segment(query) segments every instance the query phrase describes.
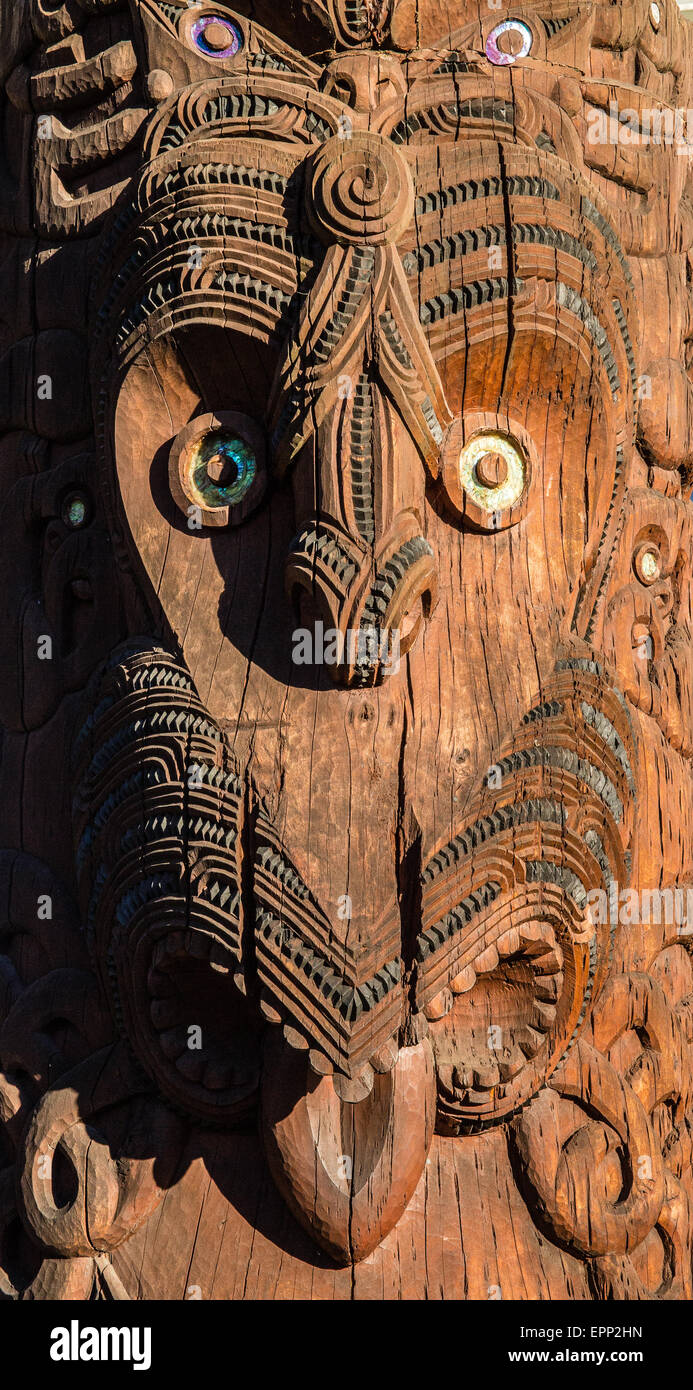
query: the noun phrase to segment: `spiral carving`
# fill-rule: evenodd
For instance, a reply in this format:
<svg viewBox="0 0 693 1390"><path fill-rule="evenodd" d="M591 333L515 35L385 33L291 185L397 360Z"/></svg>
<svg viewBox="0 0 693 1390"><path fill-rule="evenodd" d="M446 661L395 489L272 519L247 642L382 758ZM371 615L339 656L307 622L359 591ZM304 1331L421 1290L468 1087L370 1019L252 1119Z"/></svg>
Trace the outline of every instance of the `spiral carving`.
<svg viewBox="0 0 693 1390"><path fill-rule="evenodd" d="M404 158L388 140L374 132L354 131L349 138L334 137L323 144L314 161L309 185L308 212L310 222L317 235L326 243L385 245L395 243L412 220L414 212L414 191L412 175Z"/></svg>
<svg viewBox="0 0 693 1390"><path fill-rule="evenodd" d="M657 1223L666 1195L665 1171L649 1115L629 1082L622 1079L607 1058L582 1039L545 1089L514 1126L514 1140L527 1182L534 1188L546 1223L556 1237L584 1255L594 1257L633 1251ZM561 1126L567 1124L564 1097L586 1112L587 1118L566 1135ZM623 1176L616 1191L608 1179L608 1159L615 1153L622 1154ZM537 1148L536 1135L542 1135L541 1153Z"/></svg>
<svg viewBox="0 0 693 1390"><path fill-rule="evenodd" d="M60 1256L86 1258L98 1251L114 1250L146 1218L161 1199L174 1174L183 1136L182 1121L147 1092L148 1088L125 1046L116 1044L100 1050L66 1074L57 1085L46 1092L35 1109L25 1132L19 1190L19 1212L26 1228L42 1248ZM112 1154L115 1133L123 1149L117 1161ZM67 1182L60 1175L60 1167L71 1175ZM118 1120L118 1107L127 1107Z"/></svg>

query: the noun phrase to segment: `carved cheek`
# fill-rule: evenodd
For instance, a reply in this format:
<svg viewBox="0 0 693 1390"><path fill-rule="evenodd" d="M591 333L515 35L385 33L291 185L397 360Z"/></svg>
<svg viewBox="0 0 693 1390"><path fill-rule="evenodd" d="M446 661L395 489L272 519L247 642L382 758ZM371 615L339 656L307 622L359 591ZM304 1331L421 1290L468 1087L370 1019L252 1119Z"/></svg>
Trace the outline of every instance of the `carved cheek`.
<svg viewBox="0 0 693 1390"><path fill-rule="evenodd" d="M464 359L454 357L445 365L444 384L448 400L462 400L460 413L447 432L440 453L440 476L432 491L435 509L462 532L467 574L493 549L493 588L501 605L521 589L530 597L527 608L567 613L581 582L594 564L623 463L621 415L600 389L601 368L588 341L569 342L564 323L553 312L540 327L517 332L509 355L505 335L470 350ZM487 537L487 545L469 538L473 534Z"/></svg>
<svg viewBox="0 0 693 1390"><path fill-rule="evenodd" d="M441 451L439 483L431 490L436 511L459 529L465 574L470 575L493 553L493 589L500 606L514 603L521 572L529 598L528 609L567 612L584 568L596 551L612 495L617 458L613 431L590 398L590 376L579 361L567 360L559 377L554 399L542 399L538 392L530 396L510 379L501 411L473 408L486 402L491 393L467 392L471 407L449 429ZM556 380L556 356L538 345L535 356L539 368L548 372L551 354L553 376ZM572 383L572 395L566 395L568 381Z"/></svg>

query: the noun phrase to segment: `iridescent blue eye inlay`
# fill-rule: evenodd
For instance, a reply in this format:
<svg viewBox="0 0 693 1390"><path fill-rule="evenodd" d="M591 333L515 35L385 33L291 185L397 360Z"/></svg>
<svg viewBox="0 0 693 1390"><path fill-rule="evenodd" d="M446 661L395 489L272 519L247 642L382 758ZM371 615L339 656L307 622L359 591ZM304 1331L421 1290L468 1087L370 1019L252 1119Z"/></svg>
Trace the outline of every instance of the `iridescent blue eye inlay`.
<svg viewBox="0 0 693 1390"><path fill-rule="evenodd" d="M192 451L188 465L191 490L202 508L207 510L238 505L248 493L257 475L257 459L251 446L228 430L216 429L206 433Z"/></svg>
<svg viewBox="0 0 693 1390"><path fill-rule="evenodd" d="M241 29L233 22L216 14L209 14L197 20L192 27L192 39L199 51L208 57L223 59L234 57L243 48L243 35Z"/></svg>

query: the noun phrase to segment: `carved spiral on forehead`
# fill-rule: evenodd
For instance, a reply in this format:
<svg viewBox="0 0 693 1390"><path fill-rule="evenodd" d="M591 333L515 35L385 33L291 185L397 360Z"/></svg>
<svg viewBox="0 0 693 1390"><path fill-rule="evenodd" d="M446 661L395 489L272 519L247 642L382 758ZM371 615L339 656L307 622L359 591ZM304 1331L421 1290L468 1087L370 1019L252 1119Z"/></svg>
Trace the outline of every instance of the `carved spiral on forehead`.
<svg viewBox="0 0 693 1390"><path fill-rule="evenodd" d="M404 159L388 140L376 133L356 131L348 138L335 137L325 142L313 162L308 191L308 214L317 236L328 243L382 245L395 242L412 220L414 212L414 188L411 172Z"/></svg>

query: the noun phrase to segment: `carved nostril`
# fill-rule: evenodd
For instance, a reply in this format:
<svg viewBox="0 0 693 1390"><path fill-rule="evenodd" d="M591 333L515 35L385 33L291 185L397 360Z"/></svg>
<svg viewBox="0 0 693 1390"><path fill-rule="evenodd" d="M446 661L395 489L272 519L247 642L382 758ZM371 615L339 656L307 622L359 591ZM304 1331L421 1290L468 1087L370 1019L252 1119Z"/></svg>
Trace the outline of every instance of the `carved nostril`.
<svg viewBox="0 0 693 1390"><path fill-rule="evenodd" d="M364 621L375 627L383 627L398 633L402 650L409 650L418 633L423 619L428 617L437 599L437 572L432 546L421 536L413 536L387 558L379 562L375 578L364 606Z"/></svg>
<svg viewBox="0 0 693 1390"><path fill-rule="evenodd" d="M376 684L399 670L400 658L412 649L437 600L437 572L432 548L423 537L417 536L406 542L384 562L380 564L362 610L360 633L365 635L365 650L354 674L354 683Z"/></svg>
<svg viewBox="0 0 693 1390"><path fill-rule="evenodd" d="M430 590L425 590L416 600L400 620L399 631L399 637L400 647L403 652L410 650L417 638L423 625L429 618L433 605L433 596Z"/></svg>
<svg viewBox="0 0 693 1390"><path fill-rule="evenodd" d="M302 626L294 636L294 658L299 664L317 663L326 665L334 682L348 687L376 685L399 669L399 658L412 648L437 599L437 570L433 549L424 537L416 534L400 539L417 519L413 513L400 517L398 541L383 545L377 558L362 546L357 549L352 538L323 522L306 523L292 545L287 561L286 587Z"/></svg>

